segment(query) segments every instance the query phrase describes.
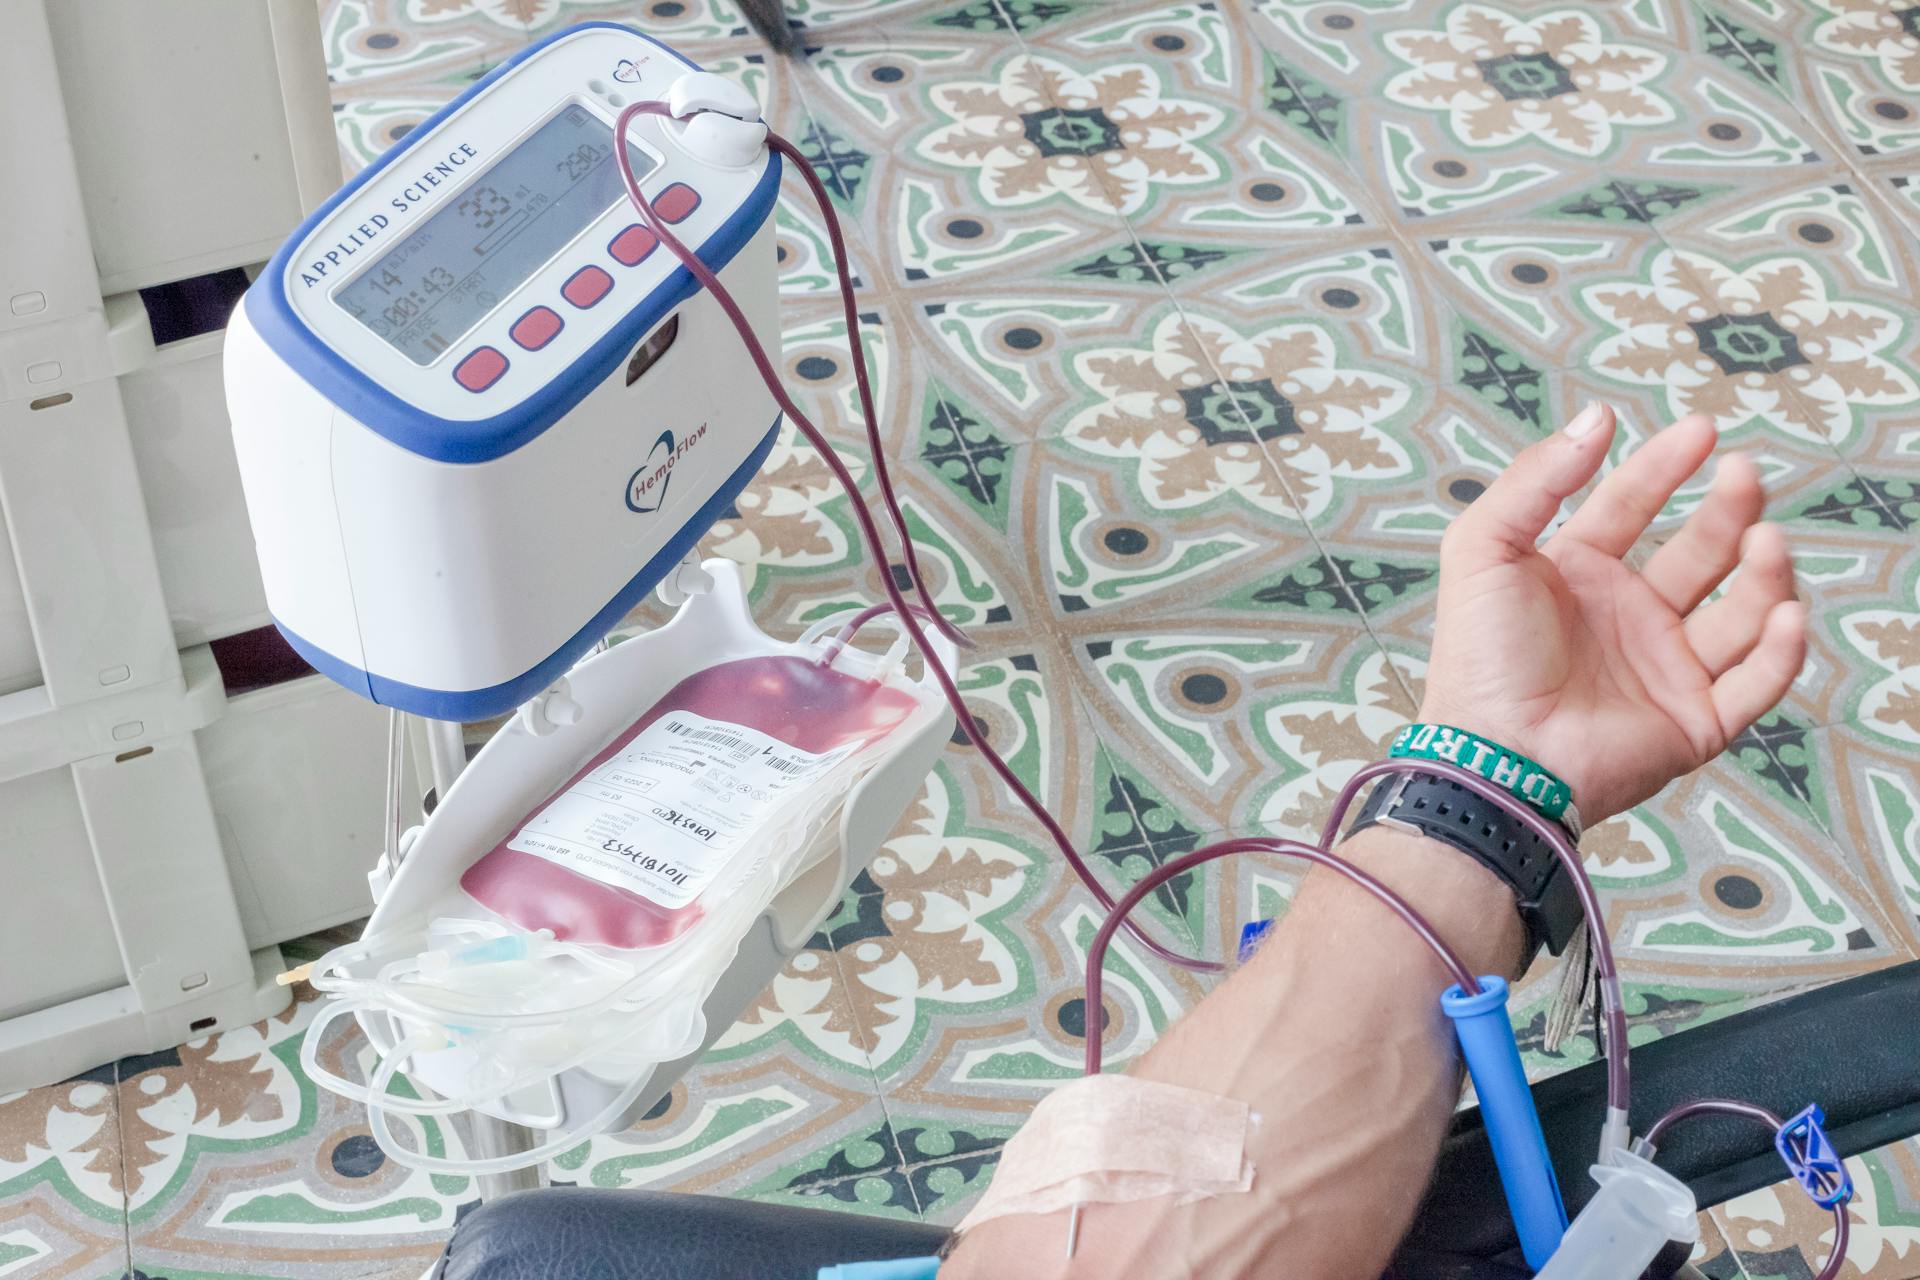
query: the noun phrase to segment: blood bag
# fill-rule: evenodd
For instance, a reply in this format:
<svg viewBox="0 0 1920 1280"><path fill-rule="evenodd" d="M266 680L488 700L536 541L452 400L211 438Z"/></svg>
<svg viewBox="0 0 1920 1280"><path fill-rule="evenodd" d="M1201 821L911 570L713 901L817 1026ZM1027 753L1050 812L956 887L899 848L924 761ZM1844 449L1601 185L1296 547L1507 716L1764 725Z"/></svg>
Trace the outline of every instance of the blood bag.
<svg viewBox="0 0 1920 1280"><path fill-rule="evenodd" d="M765 826L778 811L800 800L863 749L899 726L918 706L911 692L804 657L765 654L718 664L683 679L591 759L510 834L462 874L459 885L478 903L525 930L550 930L558 940L638 950L671 941L703 918L703 894L736 861L764 857Z"/></svg>

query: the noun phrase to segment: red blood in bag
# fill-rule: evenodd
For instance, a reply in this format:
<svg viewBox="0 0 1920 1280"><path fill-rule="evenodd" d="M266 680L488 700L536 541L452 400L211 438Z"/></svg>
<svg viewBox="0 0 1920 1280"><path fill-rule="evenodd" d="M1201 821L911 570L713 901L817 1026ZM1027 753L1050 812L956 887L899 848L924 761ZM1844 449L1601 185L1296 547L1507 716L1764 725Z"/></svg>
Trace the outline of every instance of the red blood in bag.
<svg viewBox="0 0 1920 1280"><path fill-rule="evenodd" d="M704 670L682 681L582 767L536 809L530 819L621 750L662 715L678 711L752 728L806 752L824 753L849 744L863 745L899 726L918 705L912 696L899 689L843 673L812 659L790 656L768 656L737 660ZM655 946L676 938L704 915L699 897L677 909L582 875L545 858L508 847L526 821L465 872L459 883L479 903L526 930L549 929L558 939L633 949Z"/></svg>

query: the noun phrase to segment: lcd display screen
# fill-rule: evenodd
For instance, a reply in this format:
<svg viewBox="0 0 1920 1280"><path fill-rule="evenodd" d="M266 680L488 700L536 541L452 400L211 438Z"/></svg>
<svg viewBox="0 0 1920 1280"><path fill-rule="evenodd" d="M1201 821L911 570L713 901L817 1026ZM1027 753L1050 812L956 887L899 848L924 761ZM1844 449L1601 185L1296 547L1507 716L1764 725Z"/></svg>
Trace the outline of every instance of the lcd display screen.
<svg viewBox="0 0 1920 1280"><path fill-rule="evenodd" d="M428 365L617 202L628 199L614 157L611 126L579 105L569 105L523 140L333 296L338 305L416 364ZM637 180L656 167L653 159L629 143L629 155Z"/></svg>

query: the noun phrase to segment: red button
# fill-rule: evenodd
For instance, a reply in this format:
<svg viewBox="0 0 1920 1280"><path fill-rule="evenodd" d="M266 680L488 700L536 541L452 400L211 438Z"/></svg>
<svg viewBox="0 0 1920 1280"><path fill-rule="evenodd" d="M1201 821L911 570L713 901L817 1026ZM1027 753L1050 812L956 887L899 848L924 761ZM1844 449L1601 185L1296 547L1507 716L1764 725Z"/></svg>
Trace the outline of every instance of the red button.
<svg viewBox="0 0 1920 1280"><path fill-rule="evenodd" d="M634 266L646 258L657 246L657 239L648 228L637 224L625 228L609 245L609 252L615 260L626 266Z"/></svg>
<svg viewBox="0 0 1920 1280"><path fill-rule="evenodd" d="M510 335L517 344L530 351L540 350L564 327L561 317L551 309L544 306L537 306L525 313L511 328Z"/></svg>
<svg viewBox="0 0 1920 1280"><path fill-rule="evenodd" d="M454 377L459 384L471 392L482 392L495 383L508 367L508 359L495 348L483 346L470 353L454 368Z"/></svg>
<svg viewBox="0 0 1920 1280"><path fill-rule="evenodd" d="M589 265L581 269L567 280L561 291L564 298L578 308L589 308L602 299L612 286L612 277L600 267Z"/></svg>
<svg viewBox="0 0 1920 1280"><path fill-rule="evenodd" d="M674 183L661 192L653 201L654 208L664 220L670 223L678 223L693 213L702 201L699 193L685 183Z"/></svg>

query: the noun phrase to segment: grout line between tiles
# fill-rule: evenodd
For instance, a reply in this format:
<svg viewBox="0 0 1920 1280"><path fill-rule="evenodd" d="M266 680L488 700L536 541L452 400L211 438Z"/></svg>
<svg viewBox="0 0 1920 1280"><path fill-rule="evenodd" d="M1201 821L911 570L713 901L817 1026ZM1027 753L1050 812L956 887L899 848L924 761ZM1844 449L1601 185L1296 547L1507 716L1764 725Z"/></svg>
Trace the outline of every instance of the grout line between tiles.
<svg viewBox="0 0 1920 1280"><path fill-rule="evenodd" d="M1734 44L1741 56L1759 77L1774 88L1779 97L1835 157L1835 161L1848 171L1860 186L1873 192L1872 201L1883 204L1878 212L1900 221L1898 212L1874 176L1861 161L1860 153L1846 138L1836 123L1829 121L1819 110L1805 110L1781 80L1755 60L1744 44L1736 40ZM1725 34L1731 35L1726 30L1724 16L1706 8L1704 0L1689 0L1690 6ZM1817 59L1809 62L1817 69Z"/></svg>
<svg viewBox="0 0 1920 1280"><path fill-rule="evenodd" d="M120 1085L120 1060L116 1059L113 1064L112 1108L116 1143L116 1157L119 1167L122 1236L126 1276L130 1278L135 1274L135 1267L131 1223L131 1184L127 1160L126 1128L122 1111L124 1095Z"/></svg>
<svg viewBox="0 0 1920 1280"><path fill-rule="evenodd" d="M1311 519L1307 517L1283 470L1264 440L1260 439L1238 396L1230 398L1235 412L1259 449L1263 461L1278 484L1294 517L1302 527L1326 570L1354 606L1354 611L1376 648L1386 660L1393 679L1410 701L1418 703L1399 665L1395 662L1352 585L1341 571ZM1166 297L1197 348L1205 353L1205 346L1199 342L1186 308L1164 275L1146 252L1145 244L1131 218L1122 211L1102 173L1096 169L1093 175L1107 193L1114 215L1143 262L1148 264ZM1366 199L1368 214L1378 217L1366 184L1360 181L1343 159L1348 176ZM1229 382L1224 371L1208 352L1204 357L1216 381L1224 387ZM1034 56L1023 35L1015 28L1016 37L1029 57ZM1397 240L1405 241L1399 230L1390 221L1385 224ZM1052 86L1048 86L1049 99L1057 109L1062 105L1053 99ZM1266 47L1255 38L1252 45L1264 52ZM993 1L1007 21L1000 0ZM1278 122L1270 122L1284 133L1286 128Z"/></svg>
<svg viewBox="0 0 1920 1280"><path fill-rule="evenodd" d="M867 1045L873 1039L860 1014L859 1004L852 998L851 980L841 961L839 944L829 936L829 955L840 985L842 998L847 1001L849 1012L862 1040L861 1052L874 1096L880 1106L888 1137L897 1163L895 1167L903 1171L909 1166L905 1152L900 1144L899 1127L895 1124L893 1110ZM924 1209L912 1184L912 1180L907 1178L907 1189L916 1217L924 1219Z"/></svg>
<svg viewBox="0 0 1920 1280"><path fill-rule="evenodd" d="M1747 1270L1739 1248L1734 1244L1733 1235L1722 1212L1722 1206L1716 1205L1705 1210L1727 1246L1728 1254L1736 1267L1738 1280L1751 1280L1750 1274Z"/></svg>

